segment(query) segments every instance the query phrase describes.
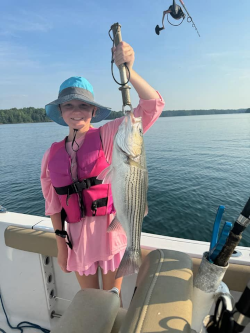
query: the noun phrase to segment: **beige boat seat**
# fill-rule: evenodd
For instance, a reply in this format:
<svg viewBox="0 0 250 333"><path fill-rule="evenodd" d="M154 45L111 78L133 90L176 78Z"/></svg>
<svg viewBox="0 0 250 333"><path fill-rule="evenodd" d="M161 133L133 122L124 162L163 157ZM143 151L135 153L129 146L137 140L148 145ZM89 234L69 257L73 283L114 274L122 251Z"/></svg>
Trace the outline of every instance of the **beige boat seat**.
<svg viewBox="0 0 250 333"><path fill-rule="evenodd" d="M119 299L117 295L107 291L92 289L88 289L78 292L68 309L64 313L57 326L51 333L80 333L84 332L103 333L110 333L161 332L166 331L171 333L178 332L190 332L192 313L192 287L193 283L192 262L188 255L177 251L161 250L156 250L149 253L145 259L139 271L137 282L137 289L129 307L128 311L121 309L118 314L119 306Z"/></svg>
<svg viewBox="0 0 250 333"><path fill-rule="evenodd" d="M193 275L192 270L192 261L190 257L182 252L158 249L150 252L144 260L138 274L137 283L137 288L120 330L121 333L150 332L166 332L170 333L181 332L191 332L192 308Z"/></svg>
<svg viewBox="0 0 250 333"><path fill-rule="evenodd" d="M41 254L45 256L53 257L57 257L57 247L55 235L54 233L22 227L20 227L13 225L9 225L5 230L4 236L5 238L5 245L20 250Z"/></svg>
<svg viewBox="0 0 250 333"><path fill-rule="evenodd" d="M120 298L116 293L95 289L87 289L83 290L80 290L75 296L70 305L61 318L55 328L51 330L51 333L110 333L114 324L120 305Z"/></svg>

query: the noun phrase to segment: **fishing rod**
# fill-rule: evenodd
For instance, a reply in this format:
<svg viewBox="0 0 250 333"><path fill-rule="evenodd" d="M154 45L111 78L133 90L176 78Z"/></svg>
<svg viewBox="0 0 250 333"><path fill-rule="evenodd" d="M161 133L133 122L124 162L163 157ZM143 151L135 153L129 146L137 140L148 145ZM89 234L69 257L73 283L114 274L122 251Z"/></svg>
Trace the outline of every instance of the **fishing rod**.
<svg viewBox="0 0 250 333"><path fill-rule="evenodd" d="M125 107L128 106L130 107L130 111L134 112L133 111L133 110L130 98L130 94L129 90L132 88L128 85L128 83L130 79L130 73L129 69L126 64L126 63L119 65L119 69L121 82L120 84L115 78L113 72L113 65L114 61L113 56L113 49L112 49L111 70L114 81L121 86L119 89L122 93L122 97L123 103L122 110L125 114ZM118 23L114 23L111 27L109 31L109 36L111 39L113 43L113 47L118 45L122 40L121 31L121 25ZM113 40L110 35L111 29L113 33ZM128 71L129 75L128 74L129 77L127 79L127 74L126 70Z"/></svg>
<svg viewBox="0 0 250 333"><path fill-rule="evenodd" d="M219 297L216 303L214 314L206 326L206 333L238 333L243 332L245 328L250 322L250 280L249 280L246 287L241 296L239 300L235 305L233 309L232 308L230 302L227 302L225 294Z"/></svg>
<svg viewBox="0 0 250 333"><path fill-rule="evenodd" d="M250 225L250 198L249 198L243 209L241 213L234 224L233 228L230 232L225 244L220 252L216 258L215 257L214 264L216 265L224 267L227 265L230 258L233 253L235 248L239 243L242 237L242 234L245 229Z"/></svg>
<svg viewBox="0 0 250 333"><path fill-rule="evenodd" d="M214 224L212 238L209 252L204 253L198 272L194 280L193 299L193 308L192 329L199 332L203 321L205 317L209 312L214 301L214 296L219 289L220 284L229 265L228 262L236 247L239 243L242 237L242 233L250 223L250 197L242 211L231 229L233 223L225 222L220 237L218 235L221 220L225 207L219 205ZM216 304L215 313L211 320L205 327L206 331L201 331L208 333L236 333L241 332L250 320L250 282L249 282L240 302L232 312L232 307L229 309L225 299L221 295ZM236 330L238 324L242 330ZM235 327L235 331L232 330Z"/></svg>
<svg viewBox="0 0 250 333"><path fill-rule="evenodd" d="M156 34L159 35L161 30L165 29L164 24L164 19L167 14L167 19L170 24L174 26L179 26L184 20L186 16L181 7L182 6L176 5L176 4L175 0L173 0L173 4L165 11L163 11L162 23L162 27L159 27L159 25L156 26L155 29ZM198 30L194 22L185 5L183 1L184 0L179 0L184 9L187 14L187 21L188 23L192 23L192 27L194 27L197 32L198 36L200 37L199 31ZM178 20L182 19L182 21L178 24L174 24L170 22L168 17L169 13L175 20Z"/></svg>
<svg viewBox="0 0 250 333"><path fill-rule="evenodd" d="M249 280L246 287L241 296L239 300L235 305L233 310L229 309L227 305L223 296L219 297L216 303L215 310L214 314L206 327L206 333L241 333L250 322L250 280ZM233 254L234 250L241 240L243 231L250 225L250 197L239 216L235 222L233 227L222 249L217 256L213 262L219 267L226 267L232 254ZM220 210L222 214L222 209L220 206L218 211Z"/></svg>

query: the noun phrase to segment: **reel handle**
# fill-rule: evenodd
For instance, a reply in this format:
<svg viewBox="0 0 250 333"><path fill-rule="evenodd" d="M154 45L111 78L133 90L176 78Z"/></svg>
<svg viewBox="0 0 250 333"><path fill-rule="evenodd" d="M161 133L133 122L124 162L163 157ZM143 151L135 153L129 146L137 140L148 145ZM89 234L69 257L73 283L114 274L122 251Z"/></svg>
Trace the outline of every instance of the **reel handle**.
<svg viewBox="0 0 250 333"><path fill-rule="evenodd" d="M155 31L157 35L160 35L160 31L166 28L162 27L160 28L158 24L155 28Z"/></svg>

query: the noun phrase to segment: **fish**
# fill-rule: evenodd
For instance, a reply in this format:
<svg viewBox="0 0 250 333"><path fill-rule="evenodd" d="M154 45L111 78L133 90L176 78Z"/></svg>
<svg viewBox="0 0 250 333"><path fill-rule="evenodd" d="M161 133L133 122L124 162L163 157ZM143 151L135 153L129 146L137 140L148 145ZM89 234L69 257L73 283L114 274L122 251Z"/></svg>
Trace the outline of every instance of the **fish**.
<svg viewBox="0 0 250 333"><path fill-rule="evenodd" d="M125 232L127 237L127 246L123 257L116 274L116 278L138 273L141 262L141 254L140 241L143 218L148 213L147 202L148 175L143 135L143 130L141 117L135 117L131 111L125 115L123 120L119 127L114 139L111 165L102 172L97 179L103 179L103 183L111 183L111 187L114 205L116 212L115 217L107 229L107 232L118 231L122 228Z"/></svg>

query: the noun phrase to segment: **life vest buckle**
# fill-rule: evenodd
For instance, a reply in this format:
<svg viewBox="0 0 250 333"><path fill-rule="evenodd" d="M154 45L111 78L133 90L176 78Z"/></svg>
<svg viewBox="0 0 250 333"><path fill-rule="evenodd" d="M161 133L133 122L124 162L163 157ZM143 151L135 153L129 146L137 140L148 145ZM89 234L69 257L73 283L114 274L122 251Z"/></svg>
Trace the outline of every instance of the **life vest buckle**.
<svg viewBox="0 0 250 333"><path fill-rule="evenodd" d="M79 193L80 192L84 189L86 189L86 183L84 179L82 182L80 182L78 181L73 183L72 185L74 189L75 193Z"/></svg>

